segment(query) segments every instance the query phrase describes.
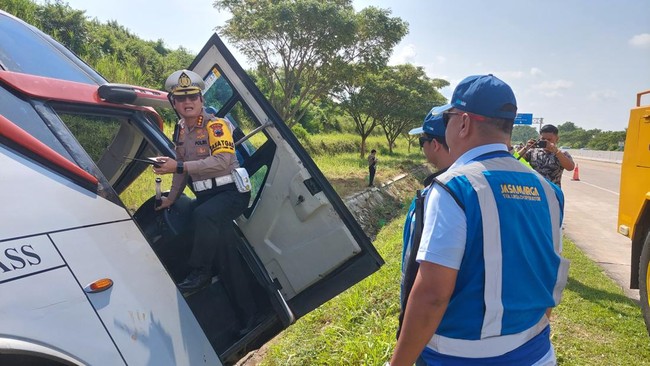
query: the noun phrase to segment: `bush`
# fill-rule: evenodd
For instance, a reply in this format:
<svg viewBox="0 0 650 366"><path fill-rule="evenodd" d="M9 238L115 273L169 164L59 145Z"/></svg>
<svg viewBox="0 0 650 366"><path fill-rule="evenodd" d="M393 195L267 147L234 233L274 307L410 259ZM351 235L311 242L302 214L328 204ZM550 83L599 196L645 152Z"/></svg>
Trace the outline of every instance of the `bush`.
<svg viewBox="0 0 650 366"><path fill-rule="evenodd" d="M291 129L294 134L298 139L301 143L301 144L307 148L311 146L310 134L309 133L303 126L299 124L295 124Z"/></svg>

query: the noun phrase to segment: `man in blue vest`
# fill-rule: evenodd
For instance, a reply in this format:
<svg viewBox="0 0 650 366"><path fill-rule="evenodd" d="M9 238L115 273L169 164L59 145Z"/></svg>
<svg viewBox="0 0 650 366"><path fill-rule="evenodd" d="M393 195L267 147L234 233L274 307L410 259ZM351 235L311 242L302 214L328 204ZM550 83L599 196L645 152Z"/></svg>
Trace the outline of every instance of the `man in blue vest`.
<svg viewBox="0 0 650 366"><path fill-rule="evenodd" d="M420 266L409 297L401 333L391 362L391 366L412 365L419 356L429 365L556 365L555 354L550 341L549 310L558 304L568 276L568 262L560 256L564 198L560 189L535 172L519 163L507 150L517 108L514 93L508 85L493 75L478 75L466 78L455 88L450 104L440 110L446 125L446 142L455 161L446 172L436 178L427 196L422 237L417 255Z"/></svg>

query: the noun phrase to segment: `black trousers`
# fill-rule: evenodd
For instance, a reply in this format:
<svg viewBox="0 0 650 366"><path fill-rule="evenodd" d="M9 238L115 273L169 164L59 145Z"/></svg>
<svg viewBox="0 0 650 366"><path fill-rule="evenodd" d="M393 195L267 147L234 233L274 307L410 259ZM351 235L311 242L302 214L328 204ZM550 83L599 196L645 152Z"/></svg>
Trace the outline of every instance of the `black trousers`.
<svg viewBox="0 0 650 366"><path fill-rule="evenodd" d="M369 166L369 185L371 185L373 184L376 171L376 166L372 165L374 166Z"/></svg>
<svg viewBox="0 0 650 366"><path fill-rule="evenodd" d="M238 312L243 321L255 314L257 310L251 288L250 275L245 268L245 263L238 249L238 245L242 244L236 233L233 220L242 214L247 207L250 199L250 192L240 193L235 188L218 192L214 194L202 194L197 197L196 205L192 212L192 223L194 231L194 241L189 263L191 267L212 272L215 269L227 293L234 301L238 308Z"/></svg>

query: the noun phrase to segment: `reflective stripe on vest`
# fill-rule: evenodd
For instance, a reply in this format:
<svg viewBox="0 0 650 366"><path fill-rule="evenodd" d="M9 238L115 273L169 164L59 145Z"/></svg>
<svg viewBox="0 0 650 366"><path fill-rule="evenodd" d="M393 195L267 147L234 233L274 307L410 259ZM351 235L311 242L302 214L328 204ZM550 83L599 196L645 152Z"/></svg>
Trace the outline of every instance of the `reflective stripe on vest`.
<svg viewBox="0 0 650 366"><path fill-rule="evenodd" d="M503 286L504 281L521 287L523 282L512 278L504 278L503 260L505 239L504 235L517 243L508 243L510 249L527 244L526 230L515 227L507 233L502 231L512 213L499 211L499 202L507 210L513 200L529 200L535 202L542 200L541 191L546 199L548 216L544 222L550 222L550 227L544 227L553 235L548 235L548 244L553 246L554 254L544 250L544 234L540 235L539 242L546 262L557 266L554 276L541 274L533 279L539 282L537 286L552 292L552 302L557 306L568 275L568 261L559 256L561 249L561 217L562 193L537 173L516 162L511 156L490 158L471 162L439 177L440 182L447 185L461 200L472 200L464 205L473 204L472 190L479 207L480 222L468 222L468 231L480 224L483 240L481 245L478 235L468 233L467 238L483 248L483 259L466 252L463 261L470 262L459 269L459 279L462 271L466 274L470 271L483 270L484 274L483 293L484 311L479 339L463 339L436 334L427 345L439 353L467 357L491 357L500 355L515 349L539 333L548 323L542 309L528 310L524 313L530 320L528 328L515 332L504 330L504 313L509 311L516 316L521 314L521 309L504 309L504 301L518 301L511 290L506 296ZM541 264L527 268L529 272L548 269ZM538 302L547 304L551 299L542 294ZM449 311L442 320L450 324L459 319L448 318ZM530 219L541 218L542 212L532 212ZM510 272L521 263L508 263ZM466 291L463 298L472 298L481 301ZM476 208L467 207L466 215L470 209L476 216ZM457 288L453 294L463 293L463 288ZM478 322L480 314L471 314ZM511 321L510 327L521 326ZM457 303L458 309L464 305ZM512 221L515 225L521 221ZM519 249L524 252L529 248ZM534 317L538 312L539 318Z"/></svg>

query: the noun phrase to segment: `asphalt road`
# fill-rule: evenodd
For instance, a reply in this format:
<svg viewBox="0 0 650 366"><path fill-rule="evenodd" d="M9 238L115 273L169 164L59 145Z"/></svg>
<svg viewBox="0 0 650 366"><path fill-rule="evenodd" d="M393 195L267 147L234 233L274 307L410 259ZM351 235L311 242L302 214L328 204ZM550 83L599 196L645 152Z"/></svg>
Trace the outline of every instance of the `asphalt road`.
<svg viewBox="0 0 650 366"><path fill-rule="evenodd" d="M565 195L565 208L564 235L571 239L585 254L602 267L608 276L618 283L628 297L639 301L639 291L629 289L631 244L631 240L617 233L617 226L618 204L620 188L620 164L574 158L579 168L579 181L572 180L573 172L564 172L562 183L562 189Z"/></svg>

